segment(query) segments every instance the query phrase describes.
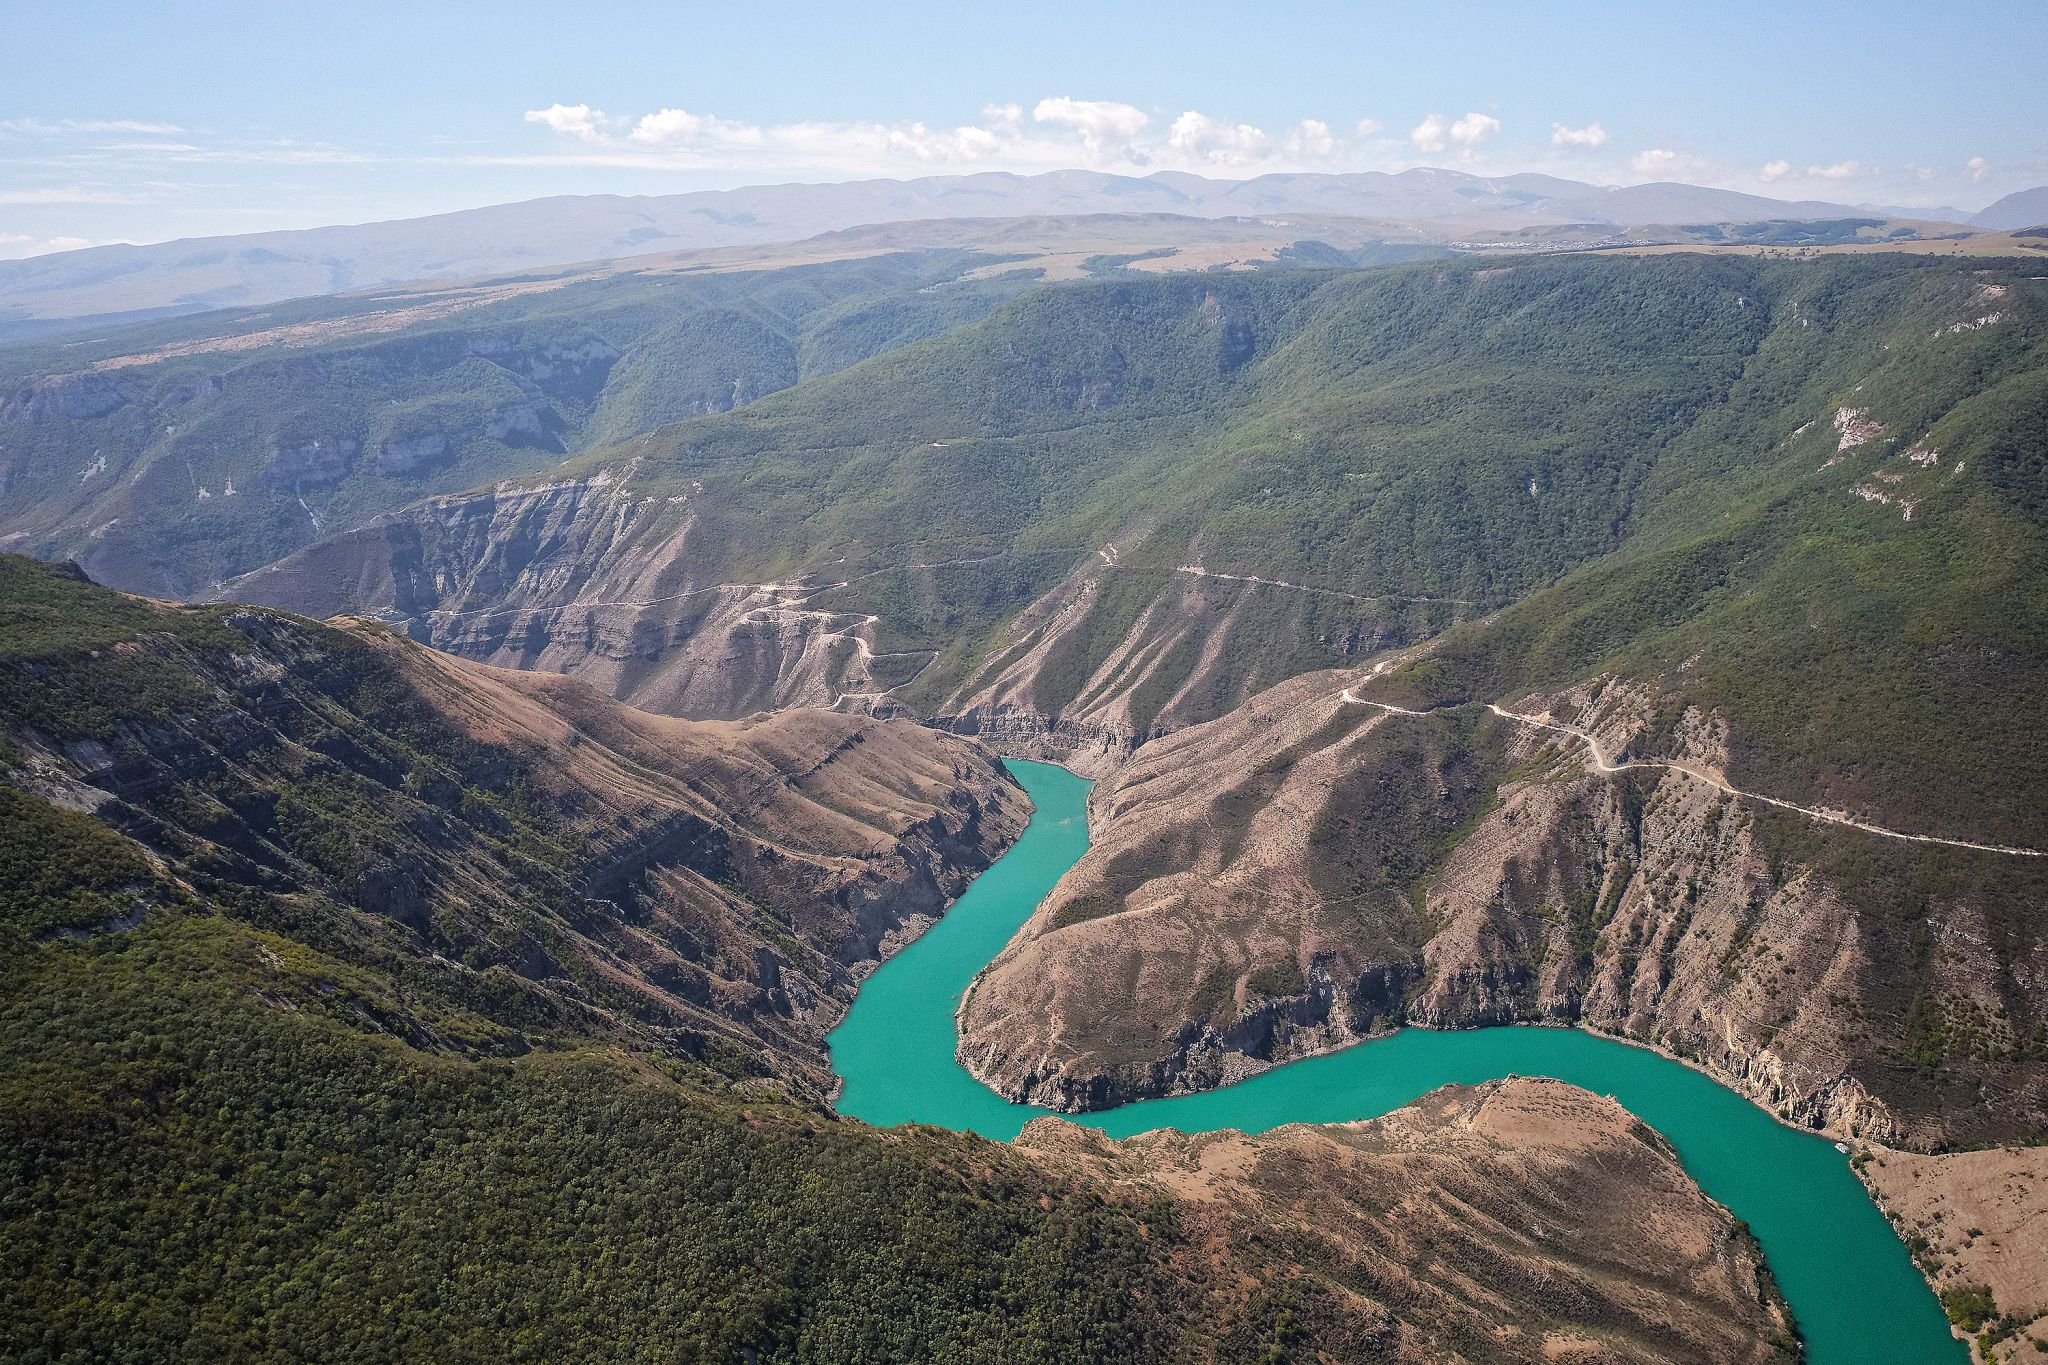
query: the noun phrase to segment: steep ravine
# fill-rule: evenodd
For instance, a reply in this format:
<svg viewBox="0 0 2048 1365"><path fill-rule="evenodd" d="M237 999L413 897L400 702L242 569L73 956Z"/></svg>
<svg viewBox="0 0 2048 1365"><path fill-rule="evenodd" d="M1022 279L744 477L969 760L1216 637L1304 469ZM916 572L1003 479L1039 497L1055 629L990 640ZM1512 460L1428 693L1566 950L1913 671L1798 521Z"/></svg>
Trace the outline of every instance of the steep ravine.
<svg viewBox="0 0 2048 1365"><path fill-rule="evenodd" d="M1296 584L1210 573L1199 565L1201 543L1133 530L1101 547L989 552L966 547L912 563L893 553L865 562L832 555L774 578L746 573L745 532L727 524L730 498L694 479L654 494L640 484L638 460L627 457L578 476L429 500L313 546L220 588L216 598L274 606L319 618L347 612L376 616L439 650L495 665L574 675L638 708L690 718L727 718L800 706L924 715L941 729L978 737L1010 754L1054 760L1099 776L1149 739L1220 716L1287 676L1344 663L1438 632L1464 605L1427 599L1364 599ZM990 624L972 625L991 589L981 575L1016 573L1033 582L1075 560L1042 594Z"/></svg>
<svg viewBox="0 0 2048 1365"><path fill-rule="evenodd" d="M1090 802L1093 847L980 979L961 1015L961 1061L1003 1095L1070 1111L1211 1087L1405 1024L1452 1028L1519 1022L1583 1025L1653 1045L1694 1063L1790 1121L1836 1134L1924 1146L2036 1133L2048 1108L2038 991L2048 947L2015 909L2039 902L2038 870L1997 855L1896 845L1733 799L1681 774L1589 772L1576 741L1469 709L1418 718L1342 704L1340 674L1284 683L1223 720L1152 741L1097 785ZM1516 708L1575 718L1615 751L1651 740L1708 771L1727 765L1725 728L1696 713L1662 716L1649 690L1596 684Z"/></svg>
<svg viewBox="0 0 2048 1365"><path fill-rule="evenodd" d="M840 694L867 686L860 615L810 608L815 589L795 583L726 582L695 567L717 555L696 552L694 495L634 496L608 468L584 479L464 495L425 503L313 547L221 589L222 599L263 603L321 618L347 611L377 615L439 651L505 667L573 675L640 709L693 718L732 718L767 710L830 705Z"/></svg>
<svg viewBox="0 0 2048 1365"><path fill-rule="evenodd" d="M115 595L53 567L0 555L0 576L17 630L0 662L0 790L94 815L176 877L258 922L304 923L329 952L410 978L420 994L520 1022L480 1049L516 1053L593 1035L784 1079L821 1096L832 1086L822 1044L873 963L930 924L1023 828L1028 800L984 747L909 723L802 708L736 722L689 721L633 710L568 677L494 669L422 648L368 622L324 626L254 607L173 609ZM441 1026L427 1010L392 1031L425 1037Z"/></svg>

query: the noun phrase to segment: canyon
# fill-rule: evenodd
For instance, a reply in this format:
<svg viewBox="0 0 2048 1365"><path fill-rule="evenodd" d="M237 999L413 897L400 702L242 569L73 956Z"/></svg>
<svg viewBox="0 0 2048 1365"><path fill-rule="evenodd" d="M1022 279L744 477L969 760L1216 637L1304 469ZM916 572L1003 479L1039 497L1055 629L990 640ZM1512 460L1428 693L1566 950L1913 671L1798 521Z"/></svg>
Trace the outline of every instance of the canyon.
<svg viewBox="0 0 2048 1365"><path fill-rule="evenodd" d="M271 332L245 352L112 342L98 379L29 379L6 411L5 544L70 554L127 589L214 600L188 619L246 640L197 668L197 692L112 730L60 736L23 710L10 783L101 816L208 898L406 988L367 1014L409 1047L480 1063L600 1047L800 1110L835 1094L823 1042L876 962L917 937L1022 828L1027 807L996 756L1052 760L1092 778L1091 848L975 983L960 1013L959 1058L998 1095L1070 1113L1209 1091L1406 1026L1571 1025L1657 1047L1797 1126L1894 1152L2034 1141L2048 1107L2040 817L2048 763L2031 697L2047 674L2040 462L2043 294L2023 268L1992 259L1660 257L1146 276L1118 267L1048 289L959 257L888 255L722 274L649 326L658 278L589 277L377 331ZM169 616L62 656L59 693L98 697L131 656L177 672L196 658ZM250 427L260 383L328 386L325 426ZM1379 1178L1318 1148L1318 1195ZM368 402L394 382L422 399L399 423ZM129 910L49 930L91 940ZM1577 1349L1565 1328L1503 1350ZM1279 1211L1274 1189L1226 1196ZM1432 1123L1476 1122L1447 1098Z"/></svg>
<svg viewBox="0 0 2048 1365"><path fill-rule="evenodd" d="M1891 849L1881 837L1760 806L1672 768L1600 773L1576 736L1471 707L1421 716L1347 701L1358 675L1322 674L1292 680L1232 716L1143 745L1090 797L1094 846L976 985L962 1012L961 1059L1004 1094L1066 1110L1209 1087L1408 1024L1453 1028L1521 1022L1574 1023L1637 1039L1693 1061L1791 1121L1838 1135L1933 1146L2029 1131L2043 1082L2037 997L2025 987L2048 963L2039 934L1989 953L1973 927L2040 892L2035 860L1985 849ZM1592 731L1612 753L1639 746L1666 699L1611 681L1512 705ZM1725 732L1703 714L1679 712L1663 753L1708 772L1726 767ZM1930 925L1946 944L1926 985L1902 983L1896 964ZM1910 923L1874 911L1901 888L1939 884L1947 891ZM1955 1028L1938 1070L1913 1055L1934 1028Z"/></svg>

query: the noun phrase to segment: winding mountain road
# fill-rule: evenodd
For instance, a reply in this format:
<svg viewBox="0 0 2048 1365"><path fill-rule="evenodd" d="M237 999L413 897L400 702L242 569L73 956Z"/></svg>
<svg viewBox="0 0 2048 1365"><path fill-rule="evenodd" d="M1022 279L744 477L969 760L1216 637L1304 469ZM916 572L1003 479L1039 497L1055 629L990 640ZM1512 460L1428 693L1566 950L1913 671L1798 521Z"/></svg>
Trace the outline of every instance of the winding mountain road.
<svg viewBox="0 0 2048 1365"><path fill-rule="evenodd" d="M1583 729L1540 716L1510 711L1490 702L1486 708L1498 717L1581 740L1587 746L1595 771L1611 774L1638 769L1662 769L1682 774L1732 797L1755 801L1821 821L1896 840L2019 857L2048 857L2048 851L1904 832L1857 819L1843 813L1808 806L1733 787L1721 779L1681 762L1672 760L1632 759L1617 763L1609 759L1594 736ZM1416 710L1358 697L1349 686L1339 694L1343 703L1373 707L1396 715L1421 716L1456 708L1447 706ZM1384 665L1366 679L1383 671Z"/></svg>

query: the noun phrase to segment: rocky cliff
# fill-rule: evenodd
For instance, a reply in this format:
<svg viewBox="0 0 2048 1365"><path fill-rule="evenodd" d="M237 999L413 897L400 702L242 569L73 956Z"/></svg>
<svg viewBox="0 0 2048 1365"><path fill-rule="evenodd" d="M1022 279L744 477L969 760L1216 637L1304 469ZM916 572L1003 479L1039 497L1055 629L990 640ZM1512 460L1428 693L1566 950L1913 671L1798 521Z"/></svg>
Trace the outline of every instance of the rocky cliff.
<svg viewBox="0 0 2048 1365"><path fill-rule="evenodd" d="M1598 772L1581 737L1472 706L1418 715L1345 700L1358 674L1296 678L1222 720L1150 742L1094 791L1092 848L977 983L962 1011L962 1061L1006 1094L1069 1109L1203 1088L1405 1023L1457 1028L1522 1021L1586 1025L1655 1044L1698 1063L1788 1119L1828 1131L1923 1144L2035 1132L2048 1105L2048 1041L2035 982L2048 967L2048 938L2024 912L2043 895L2038 859L1912 843L1829 823L1725 792L1726 727L1638 685L1597 683L1501 708L1584 730L1607 755L1649 752L1676 766Z"/></svg>
<svg viewBox="0 0 2048 1365"><path fill-rule="evenodd" d="M319 617L344 610L378 614L438 650L505 667L571 674L632 705L672 715L723 719L792 707L832 707L845 693L864 694L877 686L867 617L810 605L829 582L723 582L698 567L721 558L722 549L699 550L719 533L698 527L701 485L672 496L634 495L609 466L587 477L441 499L308 549L218 592L224 599L261 601Z"/></svg>
<svg viewBox="0 0 2048 1365"><path fill-rule="evenodd" d="M1139 527L1120 532L1007 624L985 659L930 702L935 725L979 736L1007 753L1061 763L1093 778L1112 772L1139 744L1189 725L1215 719L1288 675L1350 661L1435 633L1462 604L1368 597L1303 584L1211 571L1203 566L1203 538L1191 543Z"/></svg>
<svg viewBox="0 0 2048 1365"><path fill-rule="evenodd" d="M734 723L690 722L633 711L568 678L493 669L434 653L367 622L338 629L251 607L174 610L125 599L29 561L3 559L13 634L0 658L4 780L27 797L90 813L146 851L173 877L257 920L296 922L363 963L409 974L425 997L481 1011L498 1024L484 1051L522 1051L595 1035L785 1078L817 1094L831 1087L821 1043L870 965L929 922L1021 830L1027 800L984 748L908 723L805 709ZM429 1011L393 1029L426 1038L436 1029Z"/></svg>

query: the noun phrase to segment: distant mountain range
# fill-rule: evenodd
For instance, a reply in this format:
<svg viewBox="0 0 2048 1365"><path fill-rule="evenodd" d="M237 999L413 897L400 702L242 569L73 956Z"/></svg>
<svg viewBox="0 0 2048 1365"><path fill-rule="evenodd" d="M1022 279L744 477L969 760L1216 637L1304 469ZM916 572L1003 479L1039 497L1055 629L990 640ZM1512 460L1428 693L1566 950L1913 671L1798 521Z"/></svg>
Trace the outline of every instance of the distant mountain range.
<svg viewBox="0 0 2048 1365"><path fill-rule="evenodd" d="M2048 224L2048 186L2041 186L2007 195L1970 218L1972 225L2000 230L2012 230Z"/></svg>
<svg viewBox="0 0 2048 1365"><path fill-rule="evenodd" d="M909 220L1105 213L1163 213L1210 218L1294 214L1358 217L1425 226L1435 239L1549 223L1619 225L1731 222L1899 213L1818 201L1788 201L1680 183L1608 187L1535 174L1488 178L1442 169L1416 169L1400 173L1280 174L1233 182L1168 171L1140 179L1083 170L1025 176L997 173L824 184L785 184L660 196L563 196L390 222L184 240L143 246L106 246L0 263L0 323L93 318L131 320L328 294L401 281L462 278L666 251L787 241L854 226ZM2048 216L2040 189L1999 201L2000 227Z"/></svg>

